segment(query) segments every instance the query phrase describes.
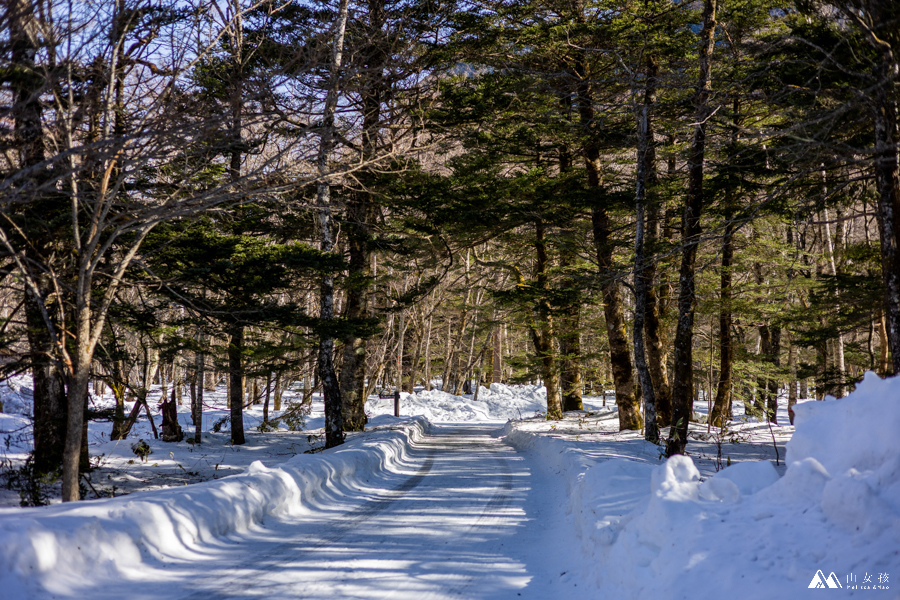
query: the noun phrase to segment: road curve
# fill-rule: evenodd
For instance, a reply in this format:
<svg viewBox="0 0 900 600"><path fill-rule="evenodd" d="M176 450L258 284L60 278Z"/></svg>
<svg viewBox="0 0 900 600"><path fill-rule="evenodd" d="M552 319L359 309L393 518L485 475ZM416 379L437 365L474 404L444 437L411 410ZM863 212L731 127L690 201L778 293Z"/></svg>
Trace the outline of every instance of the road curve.
<svg viewBox="0 0 900 600"><path fill-rule="evenodd" d="M565 573L564 558L552 543L558 542L565 504L561 482L550 474L540 474L529 458L490 434L497 426L468 425L438 426L411 447L409 462L399 472L375 473L364 490L342 490L341 494L320 498L304 517L288 520L270 520L253 532L232 537L210 552L209 560L170 566L166 583L158 581L142 589L116 590L131 598L158 598L195 600L286 599L372 600L521 599L579 598L586 589ZM567 542L578 547L576 539Z"/></svg>

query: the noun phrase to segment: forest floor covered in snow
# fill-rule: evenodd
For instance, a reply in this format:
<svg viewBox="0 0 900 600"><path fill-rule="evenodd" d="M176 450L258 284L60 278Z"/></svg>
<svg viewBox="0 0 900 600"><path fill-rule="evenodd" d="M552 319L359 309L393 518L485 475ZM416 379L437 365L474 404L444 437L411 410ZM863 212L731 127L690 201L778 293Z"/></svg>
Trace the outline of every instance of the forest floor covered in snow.
<svg viewBox="0 0 900 600"><path fill-rule="evenodd" d="M142 411L127 440L110 441L111 422L95 420L89 423L89 447L93 470L84 476L84 497L91 500L214 480L240 473L257 459L269 464L281 462L296 454L320 452L324 446L324 415L320 397L315 395L309 411L292 431L288 423L278 420L273 428L262 427L263 407L255 404L244 412L246 445L231 445L225 387L221 385L215 392L206 391L201 444L187 440L196 434L186 404L177 408L186 440L178 443L167 443L155 438L149 422ZM567 439L591 445L587 455L614 457L646 454L649 459L659 460L661 449L643 442L640 432L619 432L613 396L584 398L585 412L568 414L562 422L549 422L542 418L546 408L545 389L536 385L509 386L494 384L490 389L482 387L477 400L471 395L455 396L436 389L401 395L401 416L420 415L435 423L496 422L520 421L516 428L558 439ZM0 507L19 506L21 502L41 499L53 504L59 497L59 483L48 481L37 489L25 485L15 473L23 465L31 449L31 394L29 377L19 377L0 383L0 397L7 411L0 414ZM766 423L744 418L742 406L735 406L737 421L723 435L701 423L692 423L690 451L705 477L733 461L771 459L783 474L786 442L793 433L793 427L777 425L770 430ZM372 396L366 404L370 431L391 426L394 399ZM299 404L303 395L299 384L287 390L283 399L285 409ZM114 398L109 394L92 397L92 409L99 411L114 407ZM131 447L141 439L151 448L147 457L137 456ZM697 402L694 413L703 421L708 407L705 402ZM162 417L155 403L149 403L159 430ZM786 406L782 402L778 422L789 423ZM159 386L154 386L149 397L160 398ZM270 410L270 418L274 420L286 412ZM349 439L360 434L349 432Z"/></svg>
<svg viewBox="0 0 900 600"><path fill-rule="evenodd" d="M849 398L798 405L795 431L783 405L776 427L745 418L736 404L736 421L724 434L692 422L688 456L664 461L661 448L643 440L639 432L620 432L612 399L585 397L585 411L569 413L559 422L543 419L544 391L536 386L494 386L479 389L478 400L433 391L401 396L401 419L392 417L393 400L372 397L367 405L371 425L366 432L349 435L346 447L322 452L322 406L316 398L301 430L260 431L261 408L253 407L245 413L246 445L230 445L223 390L208 395L201 444L156 441L143 414L127 441L109 441L109 423L92 422L89 435L93 469L86 484L86 503L19 509L20 493L10 488L0 492L0 586L17 597L77 597L78 581L140 580L140 566L190 557L197 547L252 528L267 519L292 514L326 490L360 487L374 474L392 471L434 424L486 426L565 490L563 501L546 491L546 508L562 515L552 534L566 555L573 587L567 597L647 598L651 596L713 598L726 593L735 598L818 597L810 586L839 587L849 595L900 598L892 577L900 577L900 448L895 440L900 424L900 379L882 380L870 374ZM22 465L30 448L27 414L31 407L27 381L20 379L3 382L0 392L7 413L0 415L0 457L6 479ZM548 598L551 590L525 578L517 597ZM130 448L140 438L148 443L152 451L143 462ZM194 433L186 411L179 414L187 437ZM702 418L707 404L698 402L694 409ZM500 594L479 595L469 588L470 597L506 597ZM50 497L58 495L51 484L42 491ZM297 400L299 392L288 392L285 403ZM96 399L100 408L112 400Z"/></svg>

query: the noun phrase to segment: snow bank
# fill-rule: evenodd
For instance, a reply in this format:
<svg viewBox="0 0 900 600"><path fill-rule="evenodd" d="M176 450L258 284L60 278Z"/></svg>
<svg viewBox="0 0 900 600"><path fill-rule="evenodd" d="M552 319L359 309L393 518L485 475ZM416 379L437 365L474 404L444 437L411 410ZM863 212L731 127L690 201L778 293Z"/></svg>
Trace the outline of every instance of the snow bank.
<svg viewBox="0 0 900 600"><path fill-rule="evenodd" d="M479 385L478 399L474 401L474 396L457 396L437 389L421 391L415 394L400 393L400 415L422 415L432 422L505 421L533 416L537 412L546 412L546 390L543 386L531 385L509 386L492 382L489 389ZM372 414L393 414L393 398L382 399L373 397L366 402L366 412Z"/></svg>
<svg viewBox="0 0 900 600"><path fill-rule="evenodd" d="M32 414L33 398L32 382L30 376L18 375L5 380L0 381L0 400L3 404L3 413L10 414L27 416Z"/></svg>
<svg viewBox="0 0 900 600"><path fill-rule="evenodd" d="M0 381L0 401L3 405L3 410L0 414L0 456L24 454L31 451L33 434L31 417L33 402L33 391L30 377L19 375Z"/></svg>
<svg viewBox="0 0 900 600"><path fill-rule="evenodd" d="M140 578L143 565L173 559L197 558L202 552L202 545L233 532L245 531L269 516L288 516L302 513L326 494L340 494L340 490L360 486L372 473L401 465L407 456L409 442L420 438L429 425L424 418L411 418L394 425L391 430L371 432L323 455L298 455L273 469L255 461L243 474L196 485L110 499L51 506L38 509L0 509L0 588L6 598L24 598L40 592L70 591L81 582L112 576Z"/></svg>
<svg viewBox="0 0 900 600"><path fill-rule="evenodd" d="M580 469L570 462L571 507L585 549L595 566L594 581L609 598L714 598L726 593L733 598L820 597L809 586L816 583L832 587L838 582L847 594L898 599L900 571L900 446L895 439L900 427L900 376L885 381L869 373L854 393L843 399L797 406L796 432L788 446L788 469L781 479L770 462L740 462L703 481L691 458L677 455L657 467L627 459L604 460ZM533 438L529 444L552 450L557 441ZM512 434L511 441L520 446L523 440Z"/></svg>

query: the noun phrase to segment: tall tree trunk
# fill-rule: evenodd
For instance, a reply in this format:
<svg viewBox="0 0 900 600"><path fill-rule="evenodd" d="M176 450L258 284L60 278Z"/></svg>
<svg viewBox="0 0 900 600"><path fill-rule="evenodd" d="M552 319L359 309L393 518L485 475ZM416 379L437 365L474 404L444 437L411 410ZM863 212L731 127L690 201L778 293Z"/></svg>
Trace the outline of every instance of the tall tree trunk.
<svg viewBox="0 0 900 600"><path fill-rule="evenodd" d="M768 379L768 392L766 410L766 414L768 422L773 423L777 423L777 412L779 385L778 369L781 364L780 353L781 355L781 328L777 326L771 327L771 342L768 360L772 366L774 371Z"/></svg>
<svg viewBox="0 0 900 600"><path fill-rule="evenodd" d="M732 324L732 289L733 237L735 228L733 222L729 221L726 226L722 242L720 285L719 341L720 347L720 371L715 400L710 420L711 425L722 428L731 412L732 392L732 378L734 355L734 349L731 332Z"/></svg>
<svg viewBox="0 0 900 600"><path fill-rule="evenodd" d="M417 379L418 371L418 365L421 360L423 341L423 333L416 322L414 331L415 333L415 343L409 367L408 378L408 386L407 391L412 394L416 390L414 390Z"/></svg>
<svg viewBox="0 0 900 600"><path fill-rule="evenodd" d="M878 372L883 376L887 376L890 372L891 368L890 355L889 356L890 345L887 333L887 327L884 309L879 311L879 317L877 327L879 338L880 349L879 358L879 367Z"/></svg>
<svg viewBox="0 0 900 600"><path fill-rule="evenodd" d="M196 393L192 395L192 404L191 409L192 419L195 426L194 442L199 445L202 441L203 398L204 394L205 356L199 352L195 356L195 371ZM198 338L203 339L200 334Z"/></svg>
<svg viewBox="0 0 900 600"><path fill-rule="evenodd" d="M602 294L607 331L619 419L620 430L640 430L643 422L640 412L640 405L635 396L633 373L618 281L613 262L613 247L609 217L605 206L595 203L591 210L594 243L602 279ZM591 133L594 117L590 86L585 64L581 62L576 67L576 71L581 80L577 90L577 99L581 126L588 138L583 150L589 189L599 189L601 184L600 150Z"/></svg>
<svg viewBox="0 0 900 600"><path fill-rule="evenodd" d="M369 291L372 277L370 269L370 224L372 217L372 202L371 193L367 188L352 194L347 204L346 221L349 277L346 292L345 317L350 320L362 320L368 316ZM364 163L376 156L381 120L381 109L386 93L383 72L386 56L381 35L385 19L385 0L368 0L368 47L364 50L366 58L366 70L362 72L362 92L363 120L361 157ZM340 380L344 429L352 431L362 431L367 421L365 410L365 371L367 346L365 340L355 334L350 334L344 340ZM364 187L370 178L366 172L359 175Z"/></svg>
<svg viewBox="0 0 900 600"><path fill-rule="evenodd" d="M441 390L448 393L451 392L449 378L450 380L452 353L452 318L448 314L447 319L447 329L445 338L444 367L442 371Z"/></svg>
<svg viewBox="0 0 900 600"><path fill-rule="evenodd" d="M715 399L709 422L716 427L724 427L727 420L733 418L733 381L734 343L731 330L733 325L732 286L733 275L732 271L734 252L734 235L737 228L734 219L737 211L736 190L731 188L726 192L725 207L726 222L722 240L720 284L719 333L720 359L719 377ZM741 100L736 96L733 100L733 117L731 141L732 153L738 153L741 128ZM788 244L792 243L792 229L788 227ZM789 270L789 278L793 276Z"/></svg>
<svg viewBox="0 0 900 600"><path fill-rule="evenodd" d="M367 217L362 213L368 212L362 201L355 201L347 207L349 226L348 237L349 267L350 273L343 316L350 321L360 321L368 316L368 288L370 284L368 270L368 228L366 224ZM367 343L365 339L354 333L345 337L341 363L340 386L345 430L360 431L364 430L367 420L365 413L365 372Z"/></svg>
<svg viewBox="0 0 900 600"><path fill-rule="evenodd" d="M42 124L41 92L46 84L36 63L38 50L38 29L34 3L29 0L9 0L7 16L9 26L10 66L19 75L11 79L12 99L11 114L14 125L19 167L28 172L16 192L37 207L44 176L39 166L45 160L45 142ZM37 276L38 296L28 292L25 304L25 314L34 392L34 468L39 473L49 473L61 469L65 448L67 406L64 376L53 356L53 345L45 300L52 292L52 284L48 275ZM41 261L42 248L46 243L36 233L26 246L26 258L35 262Z"/></svg>
<svg viewBox="0 0 900 600"><path fill-rule="evenodd" d="M789 374L788 393L788 413L791 426L794 424L793 406L797 404L798 394L797 385L798 347L793 343L793 339L789 338L788 359Z"/></svg>
<svg viewBox="0 0 900 600"><path fill-rule="evenodd" d="M330 80L323 111L317 167L320 180L317 187L318 220L321 251L327 255L334 252L332 207L328 162L334 146L334 124L342 66L344 39L348 17L348 0L341 0L335 28L332 50ZM340 387L334 368L334 339L330 333L320 334L318 353L318 372L323 391L325 411L325 424L326 448L336 447L344 442L343 405ZM334 301L334 277L330 273L322 276L320 291L320 318L327 326L335 320Z"/></svg>
<svg viewBox="0 0 900 600"><path fill-rule="evenodd" d="M268 424L270 412L269 411L270 402L272 394L272 372L267 370L266 377L266 386L264 391L263 408L263 422Z"/></svg>
<svg viewBox="0 0 900 600"><path fill-rule="evenodd" d="M34 438L34 470L39 473L50 473L56 471L62 467L68 417L65 383L57 362L53 357L52 340L40 307L42 300L29 294L25 306L25 313L32 367L34 410L33 434ZM49 288L43 291L50 293Z"/></svg>
<svg viewBox="0 0 900 600"><path fill-rule="evenodd" d="M396 373L395 372L396 393L402 392L403 383L403 358L405 351L405 337L407 328L405 311L400 311L398 321L398 341L397 350Z"/></svg>
<svg viewBox="0 0 900 600"><path fill-rule="evenodd" d="M558 319L560 332L558 338L559 342L561 366L560 373L561 399L563 411L583 410L582 395L583 380L582 380L580 330L580 310L578 306L571 306L567 312Z"/></svg>
<svg viewBox="0 0 900 600"><path fill-rule="evenodd" d="M84 422L90 372L91 354L87 345L75 343L72 370L69 375L67 384L67 403L68 409L65 448L61 481L62 487L61 497L64 502L80 500L79 482L84 445ZM90 305L85 302L84 296L80 294L79 304L76 308L76 341L88 340L90 328Z"/></svg>
<svg viewBox="0 0 900 600"><path fill-rule="evenodd" d="M110 436L110 440L120 440L125 439L124 429L125 423L125 410L126 382L127 374L124 365L124 361L113 361L113 382L109 385L114 395L116 404Z"/></svg>
<svg viewBox="0 0 900 600"><path fill-rule="evenodd" d="M833 393L837 399L844 396L844 385L846 374L844 334L839 330L836 337L833 341L833 357L837 380L834 387ZM838 272L835 257L834 245L829 221L830 217L829 212L826 207L823 211L822 237L829 274L833 277L837 276ZM840 312L838 293L835 291L835 302L838 306ZM822 176L824 182L825 174L823 169Z"/></svg>
<svg viewBox="0 0 900 600"><path fill-rule="evenodd" d="M492 382L497 383L502 383L502 364L503 358L502 354L503 338L503 327L502 323L496 323L494 330L492 361Z"/></svg>
<svg viewBox="0 0 900 600"><path fill-rule="evenodd" d="M892 7L894 0L877 0L871 4L876 31L867 33L870 41L882 57L876 67L880 83L871 96L875 134L874 168L877 194L878 219L881 245L881 260L887 335L891 353L893 373L900 374L900 129L898 125L898 107L897 82L900 77L900 65L889 42L879 34L880 30L889 31L896 28L896 11Z"/></svg>
<svg viewBox="0 0 900 600"><path fill-rule="evenodd" d="M244 326L240 324L233 324L230 329L230 338L228 348L229 372L229 379L230 383L229 396L231 427L231 440L233 445L240 445L245 443L243 423L243 387L242 383L244 375L243 357L244 341Z"/></svg>
<svg viewBox="0 0 900 600"><path fill-rule="evenodd" d="M277 412L281 410L283 388L282 385L282 374L280 371L276 373L274 385L273 402L273 410ZM304 376L304 389L310 386L309 378L310 376L308 372Z"/></svg>
<svg viewBox="0 0 900 600"><path fill-rule="evenodd" d="M542 367L542 375L547 395L547 418L557 420L562 418L562 401L560 389L560 375L554 345L554 325L549 300L546 295L549 291L549 282L548 271L550 266L546 248L544 225L542 221L536 221L535 228L536 271L535 276L538 288L545 294L538 301L535 310L536 323L530 327L536 354L541 361Z"/></svg>
<svg viewBox="0 0 900 600"><path fill-rule="evenodd" d="M693 387L693 333L695 302L695 263L701 231L701 215L704 205L703 174L704 170L707 122L711 115L708 103L711 92L711 62L715 37L717 0L704 0L703 19L703 28L700 34L699 66L700 71L695 98L695 120L694 133L688 160L688 192L682 219L682 254L679 275L678 320L676 325L673 397L673 424L667 444L666 456L683 453L687 442L688 426L692 411Z"/></svg>
<svg viewBox="0 0 900 600"><path fill-rule="evenodd" d="M648 366L653 383L656 401L658 426L663 427L671 424L672 411L671 402L671 392L668 379L667 356L662 337L662 326L661 322L663 310L655 283L657 268L655 262L649 260L645 264L644 279L648 283L644 327L644 340ZM646 248L652 253L659 242L660 214L658 202L650 201L647 208Z"/></svg>
<svg viewBox="0 0 900 600"><path fill-rule="evenodd" d="M431 370L431 343L433 320L433 310L428 318L426 327L425 340L425 347L424 354L425 360L424 369L425 389L430 392L432 388L431 377L432 377Z"/></svg>
<svg viewBox="0 0 900 600"><path fill-rule="evenodd" d="M567 231L560 252L560 266L565 274L566 298L566 305L557 319L560 360L560 380L562 411L582 410L582 362L580 338L580 310L583 298L570 272L575 262L575 254L572 247L576 236L575 231Z"/></svg>
<svg viewBox="0 0 900 600"><path fill-rule="evenodd" d="M653 130L650 112L655 101L656 89L656 64L651 56L647 61L646 78L646 87L636 115L638 138L635 200L636 210L634 273L635 307L633 330L634 358L644 404L644 413L645 439L654 443L659 443L659 432L657 414L657 402L654 382L648 364L648 358L645 348L645 323L648 310L648 295L653 283L652 257L648 259L646 243L648 188L655 184L655 150L653 142Z"/></svg>

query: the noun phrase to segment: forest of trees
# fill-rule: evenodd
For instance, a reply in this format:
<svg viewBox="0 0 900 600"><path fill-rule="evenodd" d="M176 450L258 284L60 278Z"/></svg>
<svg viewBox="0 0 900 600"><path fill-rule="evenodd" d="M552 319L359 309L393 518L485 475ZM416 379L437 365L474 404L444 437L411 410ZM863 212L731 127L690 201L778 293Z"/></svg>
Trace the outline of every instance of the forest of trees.
<svg viewBox="0 0 900 600"><path fill-rule="evenodd" d="M621 429L637 429L672 454L684 452L694 399L709 401L712 425L725 426L736 401L761 418L776 419L778 394L799 398L845 395L866 369L885 375L900 372L900 94L900 4L892 0L486 0L482 2L419 0L9 0L0 7L0 331L1 377L30 372L34 381L34 470L62 473L64 501L78 499L78 470L85 465L87 418L111 418L121 439L147 404L150 384L159 384L199 420L204 390L224 380L229 389L232 442L244 443L243 408L274 401L292 381L324 394L327 447L365 426L364 400L378 389L439 385L450 393L477 392L477 383L541 381L547 388L547 419L581 407L581 396L613 390ZM115 415L97 415L88 392L105 386L117 399Z"/></svg>

